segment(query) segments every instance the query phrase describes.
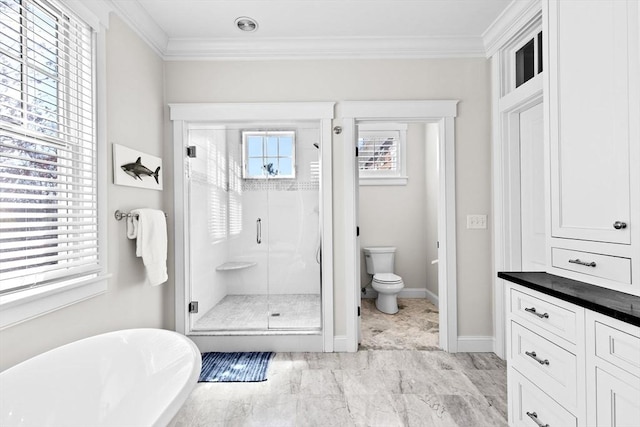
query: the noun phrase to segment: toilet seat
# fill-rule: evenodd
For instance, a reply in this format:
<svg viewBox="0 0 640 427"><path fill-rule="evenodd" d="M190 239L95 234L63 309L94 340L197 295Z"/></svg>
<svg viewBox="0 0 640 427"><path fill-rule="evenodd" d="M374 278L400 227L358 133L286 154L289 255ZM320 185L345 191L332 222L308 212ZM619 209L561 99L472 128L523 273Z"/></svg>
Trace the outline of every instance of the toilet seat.
<svg viewBox="0 0 640 427"><path fill-rule="evenodd" d="M387 285L403 283L402 282L402 278L399 276L392 273L376 273L373 277L373 281L382 284L389 284Z"/></svg>

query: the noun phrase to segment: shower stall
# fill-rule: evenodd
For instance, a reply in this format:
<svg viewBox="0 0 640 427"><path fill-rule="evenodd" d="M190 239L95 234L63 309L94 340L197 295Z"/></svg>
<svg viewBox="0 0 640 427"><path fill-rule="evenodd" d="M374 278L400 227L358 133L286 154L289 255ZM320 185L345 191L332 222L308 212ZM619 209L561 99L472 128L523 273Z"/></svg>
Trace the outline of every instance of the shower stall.
<svg viewBox="0 0 640 427"><path fill-rule="evenodd" d="M319 120L261 120L257 117L251 120L212 120L174 121L175 144L184 150L180 160L173 163L182 169L182 189L176 197L176 209L182 205L183 224L176 224L176 236L181 248L176 255L176 271L180 270L185 283L176 282L176 322L179 330L189 336L205 351L268 350L327 350L324 338L327 312L327 286L323 286L323 273L327 246L323 238L323 210L326 204L323 197L322 158L323 122ZM172 120L174 112L181 106L172 106Z"/></svg>

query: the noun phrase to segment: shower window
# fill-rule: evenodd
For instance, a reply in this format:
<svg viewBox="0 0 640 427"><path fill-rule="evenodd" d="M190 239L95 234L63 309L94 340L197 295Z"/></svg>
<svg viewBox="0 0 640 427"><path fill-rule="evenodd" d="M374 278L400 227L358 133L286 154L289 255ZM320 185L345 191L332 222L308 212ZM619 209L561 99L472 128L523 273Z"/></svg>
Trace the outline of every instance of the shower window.
<svg viewBox="0 0 640 427"><path fill-rule="evenodd" d="M295 131L242 131L243 159L243 178L248 179L288 179L295 178Z"/></svg>

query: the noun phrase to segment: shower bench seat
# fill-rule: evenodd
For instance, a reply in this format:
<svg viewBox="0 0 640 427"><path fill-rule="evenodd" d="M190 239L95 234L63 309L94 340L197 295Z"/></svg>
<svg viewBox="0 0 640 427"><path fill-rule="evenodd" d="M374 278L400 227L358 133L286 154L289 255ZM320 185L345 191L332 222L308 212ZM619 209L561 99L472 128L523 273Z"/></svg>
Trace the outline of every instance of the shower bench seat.
<svg viewBox="0 0 640 427"><path fill-rule="evenodd" d="M234 261L229 261L231 262L226 262L216 267L216 271L224 271L239 270L249 268L258 264L256 262Z"/></svg>

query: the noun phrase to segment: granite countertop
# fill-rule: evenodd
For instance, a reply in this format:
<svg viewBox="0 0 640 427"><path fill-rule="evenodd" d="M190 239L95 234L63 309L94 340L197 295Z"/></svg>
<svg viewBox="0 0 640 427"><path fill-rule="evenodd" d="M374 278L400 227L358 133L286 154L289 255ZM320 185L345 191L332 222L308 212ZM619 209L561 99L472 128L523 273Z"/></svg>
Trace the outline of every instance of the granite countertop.
<svg viewBox="0 0 640 427"><path fill-rule="evenodd" d="M498 277L534 290L557 298L634 325L640 327L640 297L570 279L542 272L499 272Z"/></svg>

